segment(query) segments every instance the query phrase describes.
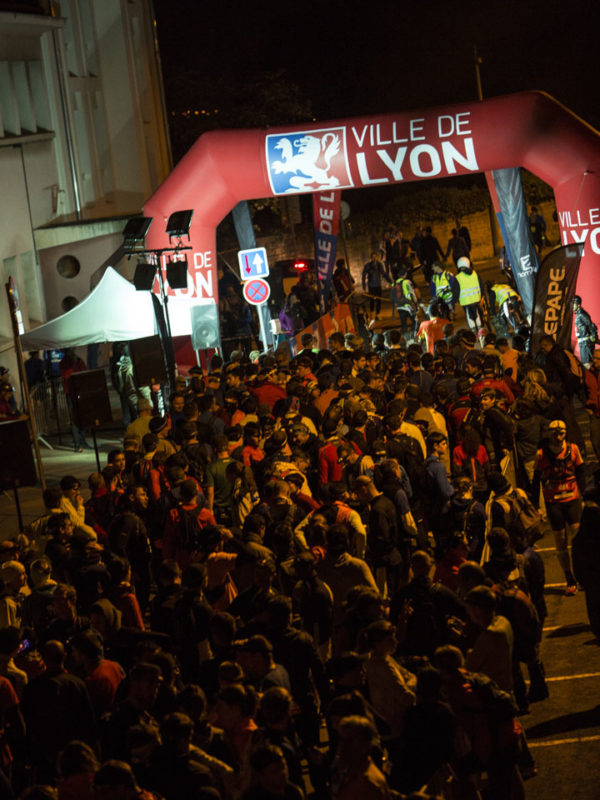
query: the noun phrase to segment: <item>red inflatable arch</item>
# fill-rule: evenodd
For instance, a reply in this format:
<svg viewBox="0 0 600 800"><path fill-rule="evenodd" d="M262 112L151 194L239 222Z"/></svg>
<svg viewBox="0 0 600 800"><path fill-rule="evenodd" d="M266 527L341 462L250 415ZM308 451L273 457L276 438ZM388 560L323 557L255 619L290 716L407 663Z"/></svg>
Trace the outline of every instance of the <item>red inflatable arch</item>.
<svg viewBox="0 0 600 800"><path fill-rule="evenodd" d="M545 93L527 92L476 102L400 113L257 130L230 130L209 132L201 136L143 208L146 216L156 218L146 242L152 249L167 245L164 223L174 210L195 209L190 233L193 255L187 257L193 286L192 296L217 299L216 226L240 200L355 187L362 187L454 176L522 165L554 188L562 242L586 242L577 285L585 306L595 320L600 320L600 134Z"/></svg>

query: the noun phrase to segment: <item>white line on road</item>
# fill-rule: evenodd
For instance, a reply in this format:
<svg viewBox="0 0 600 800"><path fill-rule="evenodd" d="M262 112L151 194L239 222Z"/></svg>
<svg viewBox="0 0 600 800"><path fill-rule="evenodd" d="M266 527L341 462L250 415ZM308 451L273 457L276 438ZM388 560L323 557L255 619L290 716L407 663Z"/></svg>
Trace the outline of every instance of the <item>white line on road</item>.
<svg viewBox="0 0 600 800"><path fill-rule="evenodd" d="M556 547L548 547L546 548L535 548L535 551L539 553L544 552L548 552L555 551L556 549Z"/></svg>
<svg viewBox="0 0 600 800"><path fill-rule="evenodd" d="M582 743L600 740L600 734L594 735L551 740L545 741L536 741L528 740L527 744L530 748L535 747L545 747L576 743Z"/></svg>
<svg viewBox="0 0 600 800"><path fill-rule="evenodd" d="M600 676L600 672L594 672L592 673L587 673L570 675L564 676L546 677L546 682L553 682L570 680L575 679L580 679L591 678Z"/></svg>

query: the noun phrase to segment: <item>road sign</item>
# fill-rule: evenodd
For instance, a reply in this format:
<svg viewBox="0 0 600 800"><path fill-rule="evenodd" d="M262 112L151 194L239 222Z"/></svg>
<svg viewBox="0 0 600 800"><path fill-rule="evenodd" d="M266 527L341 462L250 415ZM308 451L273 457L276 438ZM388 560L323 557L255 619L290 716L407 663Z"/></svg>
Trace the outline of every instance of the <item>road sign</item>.
<svg viewBox="0 0 600 800"><path fill-rule="evenodd" d="M266 302L269 298L271 292L269 284L264 280L260 278L254 278L244 283L243 290L243 295L247 302L253 305L260 305Z"/></svg>
<svg viewBox="0 0 600 800"><path fill-rule="evenodd" d="M238 257L241 279L244 281L254 278L259 278L269 276L269 269L266 251L264 247L258 247L252 249L242 250L238 252Z"/></svg>

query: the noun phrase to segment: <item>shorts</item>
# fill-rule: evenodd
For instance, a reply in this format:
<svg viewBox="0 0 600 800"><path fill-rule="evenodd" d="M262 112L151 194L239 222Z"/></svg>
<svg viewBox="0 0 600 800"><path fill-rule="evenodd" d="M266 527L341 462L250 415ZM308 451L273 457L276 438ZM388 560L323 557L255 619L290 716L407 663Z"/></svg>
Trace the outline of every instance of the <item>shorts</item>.
<svg viewBox="0 0 600 800"><path fill-rule="evenodd" d="M582 502L581 497L571 501L554 503L550 502L546 502L547 515L553 531L560 531L564 529L566 525L574 525L580 522L582 511Z"/></svg>

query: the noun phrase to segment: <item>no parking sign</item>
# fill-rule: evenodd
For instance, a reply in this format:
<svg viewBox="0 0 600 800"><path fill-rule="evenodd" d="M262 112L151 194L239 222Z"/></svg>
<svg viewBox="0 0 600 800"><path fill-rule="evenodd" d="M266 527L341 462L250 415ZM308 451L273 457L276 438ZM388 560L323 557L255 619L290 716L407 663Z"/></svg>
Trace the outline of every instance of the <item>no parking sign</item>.
<svg viewBox="0 0 600 800"><path fill-rule="evenodd" d="M245 282L243 288L243 295L247 302L253 305L260 305L264 303L269 299L271 291L268 282L260 278L255 278Z"/></svg>

